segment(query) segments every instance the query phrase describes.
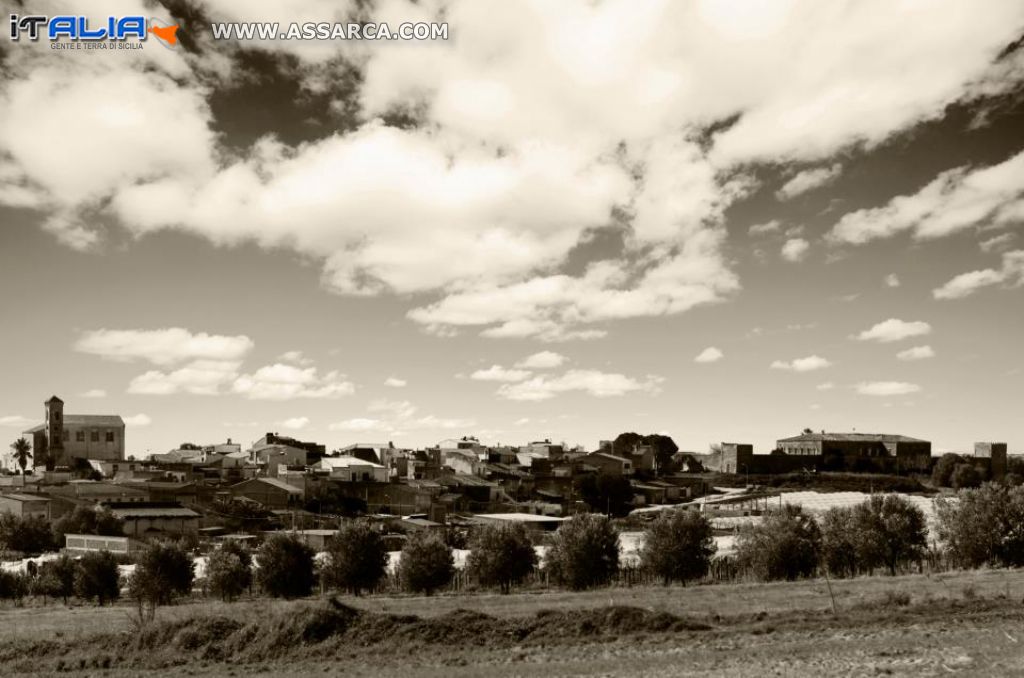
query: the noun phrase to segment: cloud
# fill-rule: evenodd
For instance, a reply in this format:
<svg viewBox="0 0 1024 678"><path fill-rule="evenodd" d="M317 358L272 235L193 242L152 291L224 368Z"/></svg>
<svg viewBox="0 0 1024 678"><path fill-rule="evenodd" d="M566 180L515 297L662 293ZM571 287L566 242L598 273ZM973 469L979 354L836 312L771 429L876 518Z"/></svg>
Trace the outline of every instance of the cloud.
<svg viewBox="0 0 1024 678"><path fill-rule="evenodd" d="M977 169L961 167L943 172L915 194L895 197L882 207L858 210L844 215L831 230L829 237L833 242L856 245L910 231L915 239L922 240L940 238L974 227L1009 227L1020 222L1024 215L1024 151L999 164Z"/></svg>
<svg viewBox="0 0 1024 678"><path fill-rule="evenodd" d="M443 418L431 414L418 416L418 407L409 401L395 401L384 399L372 400L367 408L370 413L385 413L385 417L364 417L354 418L330 424L328 428L334 431L376 431L387 432L391 435L397 435L399 431L416 430L442 430L465 429L473 427L475 423L472 419Z"/></svg>
<svg viewBox="0 0 1024 678"><path fill-rule="evenodd" d="M0 426L4 427L21 428L28 427L35 424L41 423L19 415L8 415L0 417Z"/></svg>
<svg viewBox="0 0 1024 678"><path fill-rule="evenodd" d="M662 380L660 377L649 376L642 380L615 373L607 373L596 370L571 370L559 376L541 375L513 384L505 384L499 388L498 395L507 399L522 401L537 401L550 399L560 394L576 391L585 393L597 397L611 397L624 395L633 392L656 392Z"/></svg>
<svg viewBox="0 0 1024 678"><path fill-rule="evenodd" d="M862 395L877 396L890 396L903 395L920 392L922 388L916 384L906 382L894 381L877 381L875 382L862 382L856 385L856 392Z"/></svg>
<svg viewBox="0 0 1024 678"><path fill-rule="evenodd" d="M107 392L102 389L91 389L80 394L80 397L87 398L91 398L98 399L107 397Z"/></svg>
<svg viewBox="0 0 1024 678"><path fill-rule="evenodd" d="M174 327L156 330L113 330L103 329L86 332L76 341L73 348L79 352L100 356L107 359L126 362L140 360L163 366L194 360L230 361L240 359L250 352L254 345L253 341L245 335L230 336L193 333L183 328Z"/></svg>
<svg viewBox="0 0 1024 678"><path fill-rule="evenodd" d="M891 273L886 276L884 281L886 286L890 288L896 288L900 287L901 283L900 279L897 274Z"/></svg>
<svg viewBox="0 0 1024 678"><path fill-rule="evenodd" d="M940 287L932 290L933 298L941 300L961 299L971 295L983 288L998 285L1013 287L1024 285L1024 250L1016 250L1002 254L1002 266L999 270L990 268L968 272L956 276Z"/></svg>
<svg viewBox="0 0 1024 678"><path fill-rule="evenodd" d="M488 368L474 371L469 377L474 380L485 381L514 382L521 381L529 377L532 373L528 370L514 369L508 369L496 364Z"/></svg>
<svg viewBox="0 0 1024 678"><path fill-rule="evenodd" d="M395 377L389 377L385 380L384 385L393 388L404 388L407 384L407 380Z"/></svg>
<svg viewBox="0 0 1024 678"><path fill-rule="evenodd" d="M835 389L835 384L832 382L824 382L817 385L816 389L820 391L826 391Z"/></svg>
<svg viewBox="0 0 1024 678"><path fill-rule="evenodd" d="M315 367L300 368L280 363L258 368L254 373L241 375L232 383L232 391L253 400L286 400L298 398L309 399L333 399L353 394L355 390L354 384L337 371L333 371L320 375Z"/></svg>
<svg viewBox="0 0 1024 678"><path fill-rule="evenodd" d="M222 392L222 387L237 379L240 361L196 360L176 370L166 372L157 370L148 371L132 379L127 389L128 393L146 395L171 395L181 393L197 395L216 395Z"/></svg>
<svg viewBox="0 0 1024 678"><path fill-rule="evenodd" d="M914 361L932 358L936 355L933 349L928 345L923 345L910 348L900 352L897 355L897 359L905 361Z"/></svg>
<svg viewBox="0 0 1024 678"><path fill-rule="evenodd" d="M294 417L286 419L277 424L282 428L292 430L300 430L306 428L310 422L310 418L303 416L298 417Z"/></svg>
<svg viewBox="0 0 1024 678"><path fill-rule="evenodd" d="M791 238L785 242L781 250L781 254L784 259L790 262L798 262L804 259L809 249L810 245L808 241L802 238Z"/></svg>
<svg viewBox="0 0 1024 678"><path fill-rule="evenodd" d="M533 354L516 363L516 367L527 369L550 369L559 367L568 359L564 355L551 351L542 351Z"/></svg>
<svg viewBox="0 0 1024 678"><path fill-rule="evenodd" d="M766 222L754 224L749 227L748 232L751 236L761 235L778 232L781 226L781 222L777 219Z"/></svg>
<svg viewBox="0 0 1024 678"><path fill-rule="evenodd" d="M720 361L724 357L724 353L716 347L707 347L694 358L694 362L699 363L712 363Z"/></svg>
<svg viewBox="0 0 1024 678"><path fill-rule="evenodd" d="M1010 246L1016 238L1015 233L1007 232L984 240L979 243L979 248L985 253L991 253L999 251Z"/></svg>
<svg viewBox="0 0 1024 678"><path fill-rule="evenodd" d="M801 171L791 179L776 193L776 197L782 201L791 199L799 195L820 187L835 180L842 173L842 166L839 162L829 167L823 167Z"/></svg>
<svg viewBox="0 0 1024 678"><path fill-rule="evenodd" d="M921 321L915 321L909 322L894 318L890 318L875 325L869 329L861 332L855 338L861 341L875 341L881 343L889 343L899 341L911 337L927 335L933 330L929 323Z"/></svg>
<svg viewBox="0 0 1024 678"><path fill-rule="evenodd" d="M313 364L313 360L305 357L301 351L293 350L284 353L277 359L286 363L290 363L302 366L308 366Z"/></svg>
<svg viewBox="0 0 1024 678"><path fill-rule="evenodd" d="M790 361L785 361L777 360L771 363L771 369L787 370L798 372L805 372L814 371L830 367L832 362L818 355L812 355L806 357L794 359Z"/></svg>
<svg viewBox="0 0 1024 678"><path fill-rule="evenodd" d="M329 424L328 429L332 431L369 431L373 430L382 431L390 429L388 424L382 420L369 418L353 418Z"/></svg>
<svg viewBox="0 0 1024 678"><path fill-rule="evenodd" d="M140 413L132 416L124 417L124 421L127 426L136 427L144 427L148 426L152 423L152 419L148 415Z"/></svg>

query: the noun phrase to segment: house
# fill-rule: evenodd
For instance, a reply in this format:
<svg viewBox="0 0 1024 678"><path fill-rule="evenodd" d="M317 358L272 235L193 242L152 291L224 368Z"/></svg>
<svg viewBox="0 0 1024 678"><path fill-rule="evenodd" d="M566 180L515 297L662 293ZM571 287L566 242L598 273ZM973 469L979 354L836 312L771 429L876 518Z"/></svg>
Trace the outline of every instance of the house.
<svg viewBox="0 0 1024 678"><path fill-rule="evenodd" d="M468 450L442 448L441 452L442 464L457 473L469 475L484 475L484 469L486 464L480 460L476 453Z"/></svg>
<svg viewBox="0 0 1024 678"><path fill-rule="evenodd" d="M64 485L47 487L47 491L53 496L64 498L76 504L98 504L138 502L144 502L150 499L148 492L127 485L101 481L81 480L75 480Z"/></svg>
<svg viewBox="0 0 1024 678"><path fill-rule="evenodd" d="M594 452L585 456L583 459L586 464L596 467L600 473L622 476L632 476L634 472L633 463L630 459L604 452Z"/></svg>
<svg viewBox="0 0 1024 678"><path fill-rule="evenodd" d="M108 504L109 511L124 522L124 534L136 538L169 534L178 535L197 535L199 527L200 514L193 510L172 502L148 502L144 503L124 504Z"/></svg>
<svg viewBox="0 0 1024 678"><path fill-rule="evenodd" d="M110 553L128 555L136 553L146 548L144 543L128 537L70 534L65 534L65 548L71 555L95 551L106 551Z"/></svg>
<svg viewBox="0 0 1024 678"><path fill-rule="evenodd" d="M229 487L230 494L234 497L239 497L254 501L269 509L285 509L297 506L302 502L303 490L276 478L267 478L261 477L244 481Z"/></svg>
<svg viewBox="0 0 1024 678"><path fill-rule="evenodd" d="M0 513L8 513L20 517L30 517L35 516L51 520L51 499L45 495L22 493L0 494Z"/></svg>
<svg viewBox="0 0 1024 678"><path fill-rule="evenodd" d="M52 458L54 465L67 467L75 465L75 460L125 460L125 423L119 415L81 415L64 413L64 402L55 395L44 403L45 411L45 422L23 432L30 436L35 461L41 461L45 454Z"/></svg>
<svg viewBox="0 0 1024 678"><path fill-rule="evenodd" d="M378 463L368 461L352 456L323 457L313 469L323 472L327 472L330 478L347 482L361 481L366 482L388 482L388 471L386 467Z"/></svg>
<svg viewBox="0 0 1024 678"><path fill-rule="evenodd" d="M277 433L267 432L264 437L253 443L252 448L254 454L266 447L278 445L304 450L306 453L306 458L303 464L313 464L326 454L326 446L313 442L301 441L288 436L282 436ZM232 443L229 438L228 443Z"/></svg>
<svg viewBox="0 0 1024 678"><path fill-rule="evenodd" d="M261 465L265 465L269 477L276 477L281 467L307 466L307 450L282 444L272 444L253 450L255 461Z"/></svg>
<svg viewBox="0 0 1024 678"><path fill-rule="evenodd" d="M552 459L556 459L562 457L565 453L564 446L560 444L554 444L548 439L541 441L535 441L519 448L519 452L523 454L528 454L543 458Z"/></svg>

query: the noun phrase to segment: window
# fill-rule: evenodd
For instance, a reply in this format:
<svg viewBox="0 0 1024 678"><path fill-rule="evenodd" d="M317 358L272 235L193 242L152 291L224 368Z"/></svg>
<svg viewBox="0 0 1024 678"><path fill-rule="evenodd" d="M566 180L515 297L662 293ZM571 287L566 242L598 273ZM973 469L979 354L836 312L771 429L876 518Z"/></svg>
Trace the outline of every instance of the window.
<svg viewBox="0 0 1024 678"><path fill-rule="evenodd" d="M63 432L63 436L61 440L70 441L69 431L66 428Z"/></svg>
<svg viewBox="0 0 1024 678"><path fill-rule="evenodd" d="M76 442L84 443L85 441L85 431L79 430L80 431L76 431Z"/></svg>
<svg viewBox="0 0 1024 678"><path fill-rule="evenodd" d="M106 442L108 443L112 443L115 441L114 432L112 431L106 431Z"/></svg>
<svg viewBox="0 0 1024 678"><path fill-rule="evenodd" d="M96 443L100 442L99 441L99 431L97 430L91 430L90 433L90 441Z"/></svg>

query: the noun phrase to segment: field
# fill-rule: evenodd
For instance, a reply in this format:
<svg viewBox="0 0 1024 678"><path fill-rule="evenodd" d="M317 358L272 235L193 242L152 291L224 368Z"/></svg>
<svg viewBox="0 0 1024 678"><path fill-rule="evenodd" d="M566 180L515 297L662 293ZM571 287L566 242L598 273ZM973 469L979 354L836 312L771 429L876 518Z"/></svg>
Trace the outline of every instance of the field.
<svg viewBox="0 0 1024 678"><path fill-rule="evenodd" d="M453 676L688 675L833 675L837 674L1002 675L1024 673L1024 571L1001 570L832 581L836 613L825 581L704 586L615 588L583 593L554 592L493 595L316 599L288 602L259 599L228 604L197 600L159 610L157 620L141 631L134 625L129 604L107 608L50 606L0 609L0 662L7 675L84 675L129 676L159 668L160 675L400 675L406 678Z"/></svg>

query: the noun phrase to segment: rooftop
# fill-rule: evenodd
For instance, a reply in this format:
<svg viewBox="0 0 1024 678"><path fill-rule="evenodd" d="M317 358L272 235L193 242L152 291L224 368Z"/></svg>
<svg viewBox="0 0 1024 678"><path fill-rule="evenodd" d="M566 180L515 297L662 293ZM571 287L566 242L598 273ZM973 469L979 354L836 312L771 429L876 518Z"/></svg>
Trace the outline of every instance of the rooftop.
<svg viewBox="0 0 1024 678"><path fill-rule="evenodd" d="M901 435L864 433L841 433L815 432L786 438L778 439L778 442L851 442L918 443L929 442L924 440Z"/></svg>

